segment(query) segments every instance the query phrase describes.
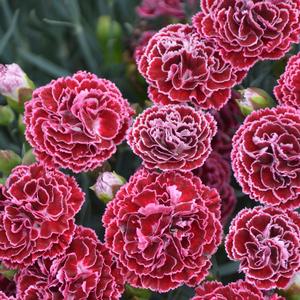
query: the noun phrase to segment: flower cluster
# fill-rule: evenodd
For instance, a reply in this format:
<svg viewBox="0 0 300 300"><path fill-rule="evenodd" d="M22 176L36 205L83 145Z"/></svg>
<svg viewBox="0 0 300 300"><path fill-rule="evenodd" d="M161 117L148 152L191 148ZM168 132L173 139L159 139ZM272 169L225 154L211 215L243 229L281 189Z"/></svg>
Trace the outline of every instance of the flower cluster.
<svg viewBox="0 0 300 300"><path fill-rule="evenodd" d="M283 104L299 109L300 107L300 52L296 55L291 57L287 64L285 72L283 73L278 81L278 85L274 89L274 93L279 103L285 105Z"/></svg>
<svg viewBox="0 0 300 300"><path fill-rule="evenodd" d="M226 241L226 248L229 258L240 261L240 268L246 275L246 280L261 289L286 288L295 274L300 270L300 214L290 211L283 211L281 208L265 207L259 207L252 209L244 209L236 216L231 225Z"/></svg>
<svg viewBox="0 0 300 300"><path fill-rule="evenodd" d="M5 185L2 189L0 200L0 258L6 265L17 268L27 266L31 264L40 257L54 257L63 253L71 241L75 226L74 221L75 214L79 211L84 199L84 195L73 177L69 177L57 170L49 168L41 164L34 164L30 166L19 166L15 168L7 180Z"/></svg>
<svg viewBox="0 0 300 300"><path fill-rule="evenodd" d="M90 170L100 166L103 162L111 157L116 152L116 146L124 140L126 132L131 122L131 118L134 112L113 83L107 80L98 78L91 73L79 71L71 77L60 78L34 91L31 101L27 102L25 117L27 139L34 148L37 158L44 163L51 166L68 168L75 172L81 172Z"/></svg>
<svg viewBox="0 0 300 300"><path fill-rule="evenodd" d="M185 173L174 171L159 173L142 169L132 176L129 182L120 189L113 201L109 203L103 218L103 223L106 228L105 239L108 246L116 257L128 282L135 287L149 288L154 291L165 292L184 284L194 286L204 279L207 274L211 264L209 258L216 250L221 241L221 225L219 221L220 213L220 201L219 196L215 189L211 189L201 183L200 179L189 172Z"/></svg>
<svg viewBox="0 0 300 300"><path fill-rule="evenodd" d="M240 0L214 0L210 1L206 0L201 0L201 5L202 11L195 16L193 22L198 32L215 42L225 60L230 62L233 66L239 69L247 69L253 65L259 60L270 59L278 59L282 57L289 51L291 44L299 42L300 30L300 4L299 0L276 1L252 0L248 1Z"/></svg>
<svg viewBox="0 0 300 300"><path fill-rule="evenodd" d="M51 258L42 258L38 260L32 265L22 270L18 275L16 279L17 283L18 297L23 300L42 299L76 299L80 300L93 299L104 299L115 300L119 299L123 289L123 279L111 255L106 247L97 240L97 237L92 230L77 226L71 243L62 256Z"/></svg>
<svg viewBox="0 0 300 300"><path fill-rule="evenodd" d="M234 190L230 185L231 177L230 165L221 155L214 151L213 151L204 164L201 168L196 169L193 171L195 175L199 176L202 182L209 187L214 188L219 192L221 199L221 221L224 225L232 213L235 207L236 203L236 198Z"/></svg>
<svg viewBox="0 0 300 300"><path fill-rule="evenodd" d="M246 118L245 122L238 130L233 138L232 165L234 172L236 178L241 185L244 192L254 199L266 204L289 209L300 207L300 111L292 108L281 106L275 108L256 111Z"/></svg>
<svg viewBox="0 0 300 300"><path fill-rule="evenodd" d="M216 123L210 114L195 110L189 106L171 105L165 106L155 106L147 109L138 117L129 132L127 140L134 153L140 156L143 160L145 166L150 169L159 168L162 170L181 170L186 171L194 169L202 165L209 155L211 151L211 141L217 130Z"/></svg>
<svg viewBox="0 0 300 300"><path fill-rule="evenodd" d="M212 41L205 39L195 31L192 26L180 24L170 25L162 29L152 37L147 46L143 55L138 62L139 71L145 78L149 84L148 94L151 100L156 103L163 104L169 104L191 102L195 105L203 109L208 109L212 108L219 109L228 101L231 95L231 88L242 81L246 74L246 71L234 69L229 63L225 62L221 55L216 49L216 45Z"/></svg>

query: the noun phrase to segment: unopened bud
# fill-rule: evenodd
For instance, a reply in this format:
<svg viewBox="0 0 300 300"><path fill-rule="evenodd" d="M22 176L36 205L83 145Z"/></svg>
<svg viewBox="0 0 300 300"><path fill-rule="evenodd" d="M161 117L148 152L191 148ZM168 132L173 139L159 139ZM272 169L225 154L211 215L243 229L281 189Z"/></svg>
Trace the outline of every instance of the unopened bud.
<svg viewBox="0 0 300 300"><path fill-rule="evenodd" d="M18 112L22 112L24 109L24 103L31 98L34 87L33 83L24 72L17 64L13 63L13 64L4 65L0 64L0 93L6 97L7 102L12 108Z"/></svg>
<svg viewBox="0 0 300 300"><path fill-rule="evenodd" d="M7 106L0 106L0 125L6 126L10 124L14 121L15 117L14 113L10 107L6 105Z"/></svg>
<svg viewBox="0 0 300 300"><path fill-rule="evenodd" d="M0 150L0 172L2 172L4 176L8 176L13 168L20 164L21 164L21 158L17 154L10 150Z"/></svg>
<svg viewBox="0 0 300 300"><path fill-rule="evenodd" d="M90 187L96 194L98 198L102 201L106 203L113 199L116 193L122 185L124 185L126 181L123 177L119 175L114 172L104 172L99 175L99 176L94 186Z"/></svg>
<svg viewBox="0 0 300 300"><path fill-rule="evenodd" d="M239 90L239 97L236 98L236 101L239 106L242 113L245 116L249 115L252 112L256 110L274 106L274 102L271 96L265 91L259 88L252 87L243 90Z"/></svg>

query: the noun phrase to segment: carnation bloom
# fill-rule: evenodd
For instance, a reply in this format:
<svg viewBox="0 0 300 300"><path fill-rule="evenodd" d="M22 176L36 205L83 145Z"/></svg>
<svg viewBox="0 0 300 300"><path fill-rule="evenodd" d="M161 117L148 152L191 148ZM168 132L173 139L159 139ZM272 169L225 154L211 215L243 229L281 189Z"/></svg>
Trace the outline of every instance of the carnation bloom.
<svg viewBox="0 0 300 300"><path fill-rule="evenodd" d="M16 286L15 282L6 278L2 275L0 273L0 299L3 300L10 299L14 299L14 297L16 294Z"/></svg>
<svg viewBox="0 0 300 300"><path fill-rule="evenodd" d="M62 256L52 259L40 259L34 264L26 268L21 270L16 279L17 283L18 299L26 300L39 299L50 300L55 299L59 300L68 299L84 300L89 299L115 300L119 299L123 290L123 279L107 248L97 240L95 233L90 229L78 226L75 231L73 239L70 245Z"/></svg>
<svg viewBox="0 0 300 300"><path fill-rule="evenodd" d="M13 268L23 267L31 264L40 257L54 257L62 253L70 243L74 230L74 216L79 211L84 199L84 195L75 180L57 170L48 168L40 164L34 164L30 166L19 166L14 169L8 178L0 201L0 257L5 264Z"/></svg>
<svg viewBox="0 0 300 300"><path fill-rule="evenodd" d="M152 19L153 18L161 16L167 16L180 18L184 18L185 16L185 6L186 4L190 6L190 7L194 7L198 4L198 0L159 0L155 1L151 0L143 0L140 6L138 7L137 8L137 12L140 17Z"/></svg>
<svg viewBox="0 0 300 300"><path fill-rule="evenodd" d="M147 45L149 41L155 33L155 31L144 31L141 36L138 42L138 44L135 49L134 54L134 59L138 62L143 54Z"/></svg>
<svg viewBox="0 0 300 300"><path fill-rule="evenodd" d="M205 114L190 107L182 105L168 105L166 106L154 106L147 109L136 119L127 137L128 143L133 150L135 154L141 157L145 166L150 169L159 168L162 170L181 170L185 171L194 169L202 165L212 151L211 146L211 141L217 130L216 123L213 117L208 113Z"/></svg>
<svg viewBox="0 0 300 300"><path fill-rule="evenodd" d="M245 119L244 123L239 129L233 139L232 164L235 176L237 180L243 188L243 192L247 194L253 199L269 205L276 206L286 209L292 209L300 206L300 110L287 107L277 107L272 109L267 109L255 111Z"/></svg>
<svg viewBox="0 0 300 300"><path fill-rule="evenodd" d="M230 64L224 61L222 57L216 49L216 45L212 41L205 39L194 30L192 26L180 24L176 24L167 26L154 35L149 42L145 50L144 54L138 62L139 71L145 78L150 85L148 91L150 99L156 103L165 104L170 104L186 102L191 102L203 109L208 109L212 108L219 109L227 102L231 94L231 88L242 81L247 72L234 69Z"/></svg>
<svg viewBox="0 0 300 300"><path fill-rule="evenodd" d="M285 104L292 107L299 109L300 107L300 52L296 55L292 56L288 62L284 73L283 73L278 81L278 85L274 89L274 93L277 99L280 104Z"/></svg>
<svg viewBox="0 0 300 300"><path fill-rule="evenodd" d="M252 209L245 209L239 212L233 221L229 230L229 235L227 236L225 245L229 258L240 262L240 270L245 273L247 281L260 289L286 288L295 274L300 268L300 215L292 211L284 211L280 208L268 207L259 207Z"/></svg>
<svg viewBox="0 0 300 300"><path fill-rule="evenodd" d="M202 12L194 16L193 22L199 33L203 34L206 38L213 39L220 49L222 57L229 62L235 67L241 69L248 69L259 60L270 59L278 59L282 57L289 51L291 44L299 42L300 26L300 0L273 1L255 0L250 1L238 0L202 0L201 3Z"/></svg>
<svg viewBox="0 0 300 300"><path fill-rule="evenodd" d="M27 140L34 148L38 159L48 165L68 168L75 172L81 172L95 169L116 152L116 146L124 140L126 132L129 126L134 112L113 83L107 80L98 78L93 74L86 72L79 71L71 77L60 78L34 91L31 101L26 103L25 119Z"/></svg>
<svg viewBox="0 0 300 300"><path fill-rule="evenodd" d="M194 286L205 278L211 265L209 259L216 251L221 241L222 226L219 221L220 213L220 199L217 191L202 184L200 179L190 172L182 173L175 171L160 173L142 168L133 175L128 183L121 188L114 199L108 205L103 218L103 223L106 228L105 239L108 246L116 257L128 283L135 287L148 288L154 291L166 292L183 284Z"/></svg>
<svg viewBox="0 0 300 300"><path fill-rule="evenodd" d="M196 295L191 300L216 300L220 299L225 300L263 300L264 298L262 292L256 287L250 283L240 280L239 281L231 283L226 286L219 282L214 281L212 282L206 282L201 286L196 289Z"/></svg>
<svg viewBox="0 0 300 300"><path fill-rule="evenodd" d="M221 199L221 221L224 225L232 213L235 207L236 203L236 198L234 190L230 185L231 177L231 172L229 163L219 154L217 152L213 151L207 159L202 167L197 169L193 171L195 175L199 176L202 182L206 185L212 188L216 188L220 195Z"/></svg>
<svg viewBox="0 0 300 300"><path fill-rule="evenodd" d="M212 148L221 155L228 160L230 160L230 155L232 148L232 138L240 125L240 121L243 118L239 108L235 101L235 94L230 100L221 110L217 111L213 111L211 112L217 122L218 130L216 135L212 141Z"/></svg>

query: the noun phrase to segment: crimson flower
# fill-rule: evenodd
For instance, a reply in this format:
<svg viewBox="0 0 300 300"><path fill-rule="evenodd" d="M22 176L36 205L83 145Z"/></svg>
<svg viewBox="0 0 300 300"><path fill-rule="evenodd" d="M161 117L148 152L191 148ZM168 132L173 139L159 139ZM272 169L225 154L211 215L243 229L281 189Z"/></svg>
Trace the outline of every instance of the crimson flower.
<svg viewBox="0 0 300 300"><path fill-rule="evenodd" d="M233 139L232 161L232 165L236 179L242 187L244 192L253 199L268 205L277 206L286 209L293 209L300 206L300 111L292 108L279 106L275 108L255 111L245 119L244 123L239 129Z"/></svg>
<svg viewBox="0 0 300 300"><path fill-rule="evenodd" d="M214 108L219 110L229 99L231 95L231 88L242 81L246 74L246 71L239 71L232 67L229 63L225 62L220 54L216 49L215 43L204 38L196 32L192 26L180 24L176 24L167 26L154 35L149 42L142 57L138 62L139 71L145 78L149 84L148 92L150 99L156 103L164 104L170 104L187 102L191 102L203 109L207 109Z"/></svg>
<svg viewBox="0 0 300 300"><path fill-rule="evenodd" d="M222 56L225 60L230 62L235 68L244 69L248 69L259 60L270 59L279 59L285 55L290 49L292 43L298 43L300 34L300 0L290 0L282 1L272 0L268 1L260 0L201 0L201 4L202 12L194 16L193 23L199 33L203 34L206 38L211 39L217 44Z"/></svg>
<svg viewBox="0 0 300 300"><path fill-rule="evenodd" d="M27 266L31 264L40 257L55 257L63 253L71 241L74 230L74 216L79 210L84 200L84 195L75 180L57 170L46 167L40 164L34 164L30 166L19 166L14 169L8 178L2 192L0 203L0 258L6 265L15 268Z"/></svg>
<svg viewBox="0 0 300 300"><path fill-rule="evenodd" d="M264 207L259 207L252 209L245 209L239 212L233 221L229 230L229 235L227 236L225 245L229 258L240 262L240 270L245 273L247 281L260 289L268 290L274 288L286 288L295 274L300 270L300 214L290 211L284 211L280 208Z"/></svg>
<svg viewBox="0 0 300 300"><path fill-rule="evenodd" d="M116 86L110 81L98 78L93 74L87 72L79 71L71 77L59 78L46 85L35 90L31 100L26 103L25 115L26 131L26 138L33 147L38 159L48 165L59 167L68 168L77 173L94 169L99 166L116 152L116 146L124 140L126 132L130 124L133 111Z"/></svg>
<svg viewBox="0 0 300 300"><path fill-rule="evenodd" d="M198 177L189 172L183 173L175 171L160 173L142 168L133 175L128 183L119 190L114 199L108 205L102 220L106 229L105 238L107 245L117 260L128 283L135 287L148 288L154 291L166 292L183 284L194 286L205 278L211 265L209 259L216 251L221 241L222 228L219 221L220 213L220 199L216 190L203 185Z"/></svg>
<svg viewBox="0 0 300 300"><path fill-rule="evenodd" d="M202 165L209 155L211 151L211 141L217 130L216 123L213 117L208 113L205 114L188 106L178 105L169 105L165 106L154 106L147 109L136 119L127 137L128 143L135 153L142 158L145 166L150 169L159 168L162 170L179 170L186 171L194 169Z"/></svg>
<svg viewBox="0 0 300 300"><path fill-rule="evenodd" d="M123 280L121 275L107 248L97 240L95 233L90 229L79 226L77 226L71 244L61 256L52 259L44 258L40 259L32 265L20 271L16 279L17 283L18 299L27 300L39 299L50 300L55 299L59 300L68 299L85 300L90 299L115 300L119 299L123 290Z"/></svg>
<svg viewBox="0 0 300 300"><path fill-rule="evenodd" d="M296 55L292 56L289 60L284 73L283 73L278 81L278 85L274 89L274 93L277 99L280 104L285 104L294 108L299 109L300 107L300 52Z"/></svg>

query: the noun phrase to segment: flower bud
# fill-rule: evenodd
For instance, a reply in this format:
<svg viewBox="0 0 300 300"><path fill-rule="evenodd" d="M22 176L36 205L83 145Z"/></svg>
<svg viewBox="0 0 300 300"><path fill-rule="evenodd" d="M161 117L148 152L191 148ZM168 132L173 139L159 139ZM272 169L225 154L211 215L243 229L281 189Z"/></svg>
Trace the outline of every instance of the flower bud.
<svg viewBox="0 0 300 300"><path fill-rule="evenodd" d="M32 93L34 88L33 82L31 81L20 67L20 66L14 63L12 64L4 65L0 64L0 93L6 97L7 102L12 108L18 112L22 112L24 109L24 103L31 98Z"/></svg>
<svg viewBox="0 0 300 300"><path fill-rule="evenodd" d="M291 285L290 283L289 288L284 291L285 297L286 295L286 299L297 300L299 300L300 298L300 272L298 272L294 277L292 280Z"/></svg>
<svg viewBox="0 0 300 300"><path fill-rule="evenodd" d="M0 274L9 280L12 280L14 276L17 272L16 270L9 269L4 266L5 265L0 264Z"/></svg>
<svg viewBox="0 0 300 300"><path fill-rule="evenodd" d="M99 176L94 186L90 187L96 194L99 199L105 203L107 203L114 198L114 197L116 193L122 185L124 185L126 181L122 176L120 176L114 172L104 172L99 174Z"/></svg>
<svg viewBox="0 0 300 300"><path fill-rule="evenodd" d="M263 90L259 88L252 87L243 90L239 90L235 99L240 108L241 111L244 116L248 115L255 110L261 109L274 106L274 102L272 98L268 93Z"/></svg>
<svg viewBox="0 0 300 300"><path fill-rule="evenodd" d="M14 121L15 117L14 113L10 107L6 105L7 106L0 106L0 125L6 126L10 124Z"/></svg>
<svg viewBox="0 0 300 300"><path fill-rule="evenodd" d="M36 162L36 159L33 153L33 149L29 149L24 155L22 160L22 164L25 165L30 165Z"/></svg>
<svg viewBox="0 0 300 300"><path fill-rule="evenodd" d="M8 176L13 168L18 165L21 164L21 159L17 154L10 150L0 150L0 172L2 172L4 176Z"/></svg>
<svg viewBox="0 0 300 300"><path fill-rule="evenodd" d="M24 136L26 127L24 121L24 115L20 114L19 113L18 122L18 129L20 133L20 134Z"/></svg>

